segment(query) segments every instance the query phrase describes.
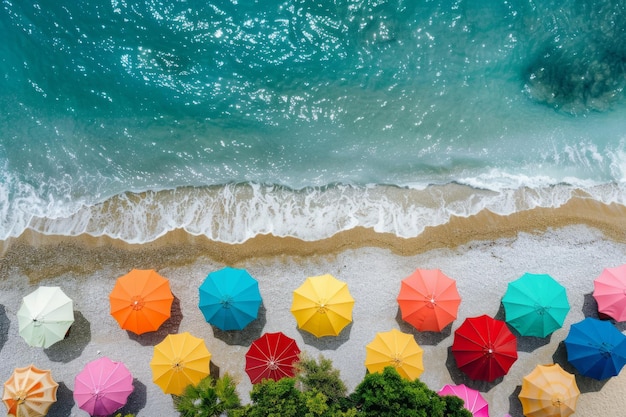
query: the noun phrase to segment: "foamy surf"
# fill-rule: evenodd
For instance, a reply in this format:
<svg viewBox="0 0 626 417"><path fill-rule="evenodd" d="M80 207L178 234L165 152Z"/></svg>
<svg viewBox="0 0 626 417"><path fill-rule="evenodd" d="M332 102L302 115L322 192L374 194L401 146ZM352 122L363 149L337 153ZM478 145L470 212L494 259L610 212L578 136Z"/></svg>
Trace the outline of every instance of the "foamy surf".
<svg viewBox="0 0 626 417"><path fill-rule="evenodd" d="M172 231L181 229L194 236L203 236L214 241L233 244L244 242L258 235L270 234L279 237L293 237L306 241L313 241L328 238L340 232L360 227L405 238L417 237L428 227L434 227L448 223L452 217L468 217L486 210L502 216L542 207L547 208L560 207L574 197L588 198L607 204L616 203L624 206L624 187L614 183L583 188L562 184L535 188L523 187L512 189L492 190L454 183L415 188L386 185L358 186L341 184L295 190L280 186L250 183L203 187L185 187L172 190L152 191L119 194L101 203L79 206L74 212L64 215L45 214L43 210L29 213L26 207L20 207L12 214L13 224L5 224L2 240L20 235L27 229L46 235L73 236L85 234L97 237L104 236L135 244L151 242Z"/></svg>

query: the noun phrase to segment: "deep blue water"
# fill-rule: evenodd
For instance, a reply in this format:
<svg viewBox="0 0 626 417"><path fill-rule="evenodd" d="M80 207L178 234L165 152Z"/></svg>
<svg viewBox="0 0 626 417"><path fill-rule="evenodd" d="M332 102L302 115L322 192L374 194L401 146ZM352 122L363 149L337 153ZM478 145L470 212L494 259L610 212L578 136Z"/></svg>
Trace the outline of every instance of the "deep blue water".
<svg viewBox="0 0 626 417"><path fill-rule="evenodd" d="M261 232L317 239L359 225L404 236L417 236L425 226L445 223L450 215L471 215L485 208L504 214L539 206L559 206L580 190L601 201L624 203L623 183L626 176L626 3L617 0L401 1L149 1L97 0L75 2L2 0L0 12L0 239L20 235L26 227L53 234L105 234L134 242L145 242L176 228L228 242L242 241Z"/></svg>

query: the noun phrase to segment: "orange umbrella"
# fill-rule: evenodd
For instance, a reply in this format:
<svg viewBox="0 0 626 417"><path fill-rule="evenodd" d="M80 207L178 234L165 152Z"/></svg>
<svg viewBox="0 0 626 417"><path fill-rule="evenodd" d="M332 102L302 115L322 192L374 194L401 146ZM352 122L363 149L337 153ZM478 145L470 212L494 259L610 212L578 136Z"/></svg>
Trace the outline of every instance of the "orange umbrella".
<svg viewBox="0 0 626 417"><path fill-rule="evenodd" d="M402 319L415 327L418 331L440 331L456 319L459 305L461 301L455 281L444 274L438 269L432 270L418 269L408 277L401 281L401 288L397 299L402 315Z"/></svg>
<svg viewBox="0 0 626 417"><path fill-rule="evenodd" d="M41 370L30 364L28 367L20 368L16 368L11 376L4 384L3 400L8 410L8 416L20 417L24 416L31 417L40 417L46 415L51 405L57 400L56 396L58 385L52 378L49 370Z"/></svg>
<svg viewBox="0 0 626 417"><path fill-rule="evenodd" d="M156 331L164 321L170 317L173 299L168 280L153 270L143 270L133 269L127 274L119 278L110 294L110 313L117 321L122 329L131 331L139 335L147 332Z"/></svg>
<svg viewBox="0 0 626 417"><path fill-rule="evenodd" d="M552 364L550 365L539 365L529 374L523 378L521 390L519 396L523 409L524 416L541 417L565 417L574 413L576 407L576 403L580 393L573 375L563 370L559 364Z"/></svg>

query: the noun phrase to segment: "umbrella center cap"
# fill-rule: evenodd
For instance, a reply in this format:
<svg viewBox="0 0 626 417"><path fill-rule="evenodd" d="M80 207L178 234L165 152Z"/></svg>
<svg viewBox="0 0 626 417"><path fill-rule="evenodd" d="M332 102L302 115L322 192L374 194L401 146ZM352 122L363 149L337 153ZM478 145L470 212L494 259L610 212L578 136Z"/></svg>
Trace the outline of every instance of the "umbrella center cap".
<svg viewBox="0 0 626 417"><path fill-rule="evenodd" d="M327 310L327 308L325 302L322 302L317 305L317 312L321 314L326 314Z"/></svg>
<svg viewBox="0 0 626 417"><path fill-rule="evenodd" d="M144 306L145 303L143 298L140 296L133 296L131 299L131 305L133 310L141 310Z"/></svg>
<svg viewBox="0 0 626 417"><path fill-rule="evenodd" d="M555 396L551 399L553 406L558 407L560 408L563 402L562 398L558 396Z"/></svg>
<svg viewBox="0 0 626 417"><path fill-rule="evenodd" d="M426 298L426 307L429 308L434 309L436 306L436 300L434 296L432 295L427 295Z"/></svg>
<svg viewBox="0 0 626 417"><path fill-rule="evenodd" d="M403 363L402 357L399 355L395 355L392 359L391 364L396 368L401 367Z"/></svg>
<svg viewBox="0 0 626 417"><path fill-rule="evenodd" d="M278 369L278 365L275 359L273 358L271 358L268 362L268 368L271 370L276 370Z"/></svg>
<svg viewBox="0 0 626 417"><path fill-rule="evenodd" d="M537 304L535 306L535 310L537 314L541 316L545 315L548 311L550 307Z"/></svg>
<svg viewBox="0 0 626 417"><path fill-rule="evenodd" d="M222 299L221 302L223 308L228 309L231 307L232 302L232 298L230 297L226 297Z"/></svg>
<svg viewBox="0 0 626 417"><path fill-rule="evenodd" d="M183 371L183 361L178 358L176 358L172 367L176 372Z"/></svg>

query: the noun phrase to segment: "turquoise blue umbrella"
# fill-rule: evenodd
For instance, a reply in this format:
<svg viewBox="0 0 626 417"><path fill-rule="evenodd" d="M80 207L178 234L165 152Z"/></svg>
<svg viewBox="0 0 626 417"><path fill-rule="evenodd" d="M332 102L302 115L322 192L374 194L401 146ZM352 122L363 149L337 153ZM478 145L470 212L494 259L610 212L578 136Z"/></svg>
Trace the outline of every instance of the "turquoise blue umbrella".
<svg viewBox="0 0 626 417"><path fill-rule="evenodd" d="M518 279L508 284L507 290L502 300L505 312L506 322L517 330L523 336L545 337L561 327L570 308L565 289L562 285L555 281L550 275L526 273Z"/></svg>
<svg viewBox="0 0 626 417"><path fill-rule="evenodd" d="M582 321L572 325L568 335L564 341L567 352L568 360L582 375L600 380L618 375L621 369L626 363L626 338L612 323L592 318L587 318Z"/></svg>
<svg viewBox="0 0 626 417"><path fill-rule="evenodd" d="M262 301L257 281L244 269L226 267L220 270L210 273L199 288L199 307L205 317L206 321L222 330L241 330L257 317L259 308Z"/></svg>

